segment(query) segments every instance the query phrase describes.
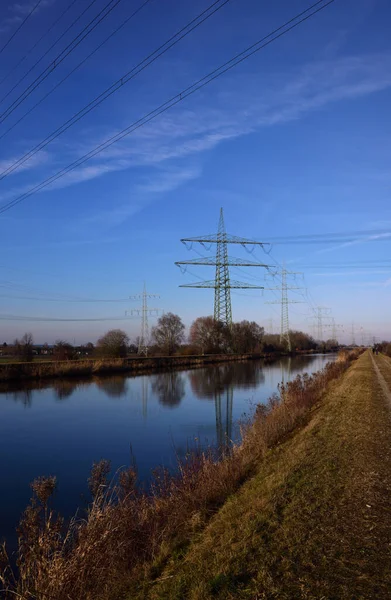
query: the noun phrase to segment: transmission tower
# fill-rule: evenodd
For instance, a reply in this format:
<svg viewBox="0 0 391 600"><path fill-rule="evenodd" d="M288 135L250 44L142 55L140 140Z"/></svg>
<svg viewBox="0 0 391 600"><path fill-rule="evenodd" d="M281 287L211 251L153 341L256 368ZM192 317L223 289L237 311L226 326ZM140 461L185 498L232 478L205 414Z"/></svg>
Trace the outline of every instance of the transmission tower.
<svg viewBox="0 0 391 600"><path fill-rule="evenodd" d="M329 319L331 318L330 314L332 309L318 306L313 309L314 313L314 317L317 321L317 337L318 341L323 341L323 328L329 326L323 323L324 319Z"/></svg>
<svg viewBox="0 0 391 600"><path fill-rule="evenodd" d="M336 324L335 319L333 316L331 319L331 324L325 324L324 327L329 328L331 328L331 331L332 339L338 341L338 330L343 330L343 326L340 324Z"/></svg>
<svg viewBox="0 0 391 600"><path fill-rule="evenodd" d="M293 286L288 286L287 279L287 275L302 275L302 273L297 272L287 271L284 266L279 274L281 277L281 286L266 289L273 290L277 290L281 291L281 300L270 301L266 304L281 304L281 317L280 340L281 344L285 342L289 352L291 352L291 343L289 329L289 304L296 303L301 303L301 301L290 300L288 297L288 290L300 290L305 288Z"/></svg>
<svg viewBox="0 0 391 600"><path fill-rule="evenodd" d="M160 309L158 308L148 308L148 299L153 298L160 298L160 296L155 294L148 294L146 290L146 284L144 283L143 293L128 297L132 300L142 300L142 304L141 308L132 309L125 314L141 316L141 331L138 346L138 353L146 356L148 354L149 340L149 331L148 316L158 316Z"/></svg>
<svg viewBox="0 0 391 600"><path fill-rule="evenodd" d="M353 321L351 325L352 346L356 346L355 333L355 325Z"/></svg>
<svg viewBox="0 0 391 600"><path fill-rule="evenodd" d="M268 268L271 266L262 263L236 258L230 258L228 255L228 244L240 244L249 252L248 246L264 246L266 243L251 240L231 235L226 233L224 222L223 209L221 208L217 234L208 235L194 238L184 238L180 241L191 247L193 243L199 243L205 247L211 247L212 244L216 244L216 253L215 258L211 257L203 257L196 259L185 261L177 261L175 264L181 267L184 265L192 265L215 266L215 280L203 281L199 283L185 284L178 287L199 288L215 288L214 309L214 317L215 321L220 322L229 327L233 326L232 325L231 289L263 289L265 287L231 280L230 277L229 267L261 267Z"/></svg>

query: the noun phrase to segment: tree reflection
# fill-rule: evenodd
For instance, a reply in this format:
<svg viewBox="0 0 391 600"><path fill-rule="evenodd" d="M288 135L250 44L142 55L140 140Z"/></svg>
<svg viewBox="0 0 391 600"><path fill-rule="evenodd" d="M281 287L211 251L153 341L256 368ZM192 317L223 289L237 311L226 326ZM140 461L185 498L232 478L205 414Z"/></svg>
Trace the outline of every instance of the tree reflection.
<svg viewBox="0 0 391 600"><path fill-rule="evenodd" d="M78 384L73 381L67 380L60 380L53 383L53 388L54 394L58 400L63 400L68 398L71 396L78 386Z"/></svg>
<svg viewBox="0 0 391 600"><path fill-rule="evenodd" d="M172 372L160 373L154 376L151 384L153 392L157 395L160 403L165 406L172 407L179 405L185 394L185 389L184 380L182 374L174 371Z"/></svg>
<svg viewBox="0 0 391 600"><path fill-rule="evenodd" d="M126 395L127 391L127 379L122 376L115 376L113 377L96 380L97 387L106 393L108 397L117 398Z"/></svg>
<svg viewBox="0 0 391 600"><path fill-rule="evenodd" d="M31 407L32 403L32 390L28 388L27 389L21 390L16 390L12 392L12 397L15 402L22 402L25 407Z"/></svg>
<svg viewBox="0 0 391 600"><path fill-rule="evenodd" d="M188 374L193 393L199 398L205 398L212 399L217 392L221 392L229 388L237 388L248 389L254 387L263 383L265 379L261 364L257 361L248 361L239 363L228 363L216 365L203 369L195 370Z"/></svg>

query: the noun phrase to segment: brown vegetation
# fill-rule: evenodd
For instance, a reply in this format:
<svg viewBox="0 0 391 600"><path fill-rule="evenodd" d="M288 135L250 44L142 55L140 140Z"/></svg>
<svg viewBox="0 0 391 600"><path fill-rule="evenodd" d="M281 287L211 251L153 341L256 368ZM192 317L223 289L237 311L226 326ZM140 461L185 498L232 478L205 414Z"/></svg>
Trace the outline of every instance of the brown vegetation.
<svg viewBox="0 0 391 600"><path fill-rule="evenodd" d="M107 462L95 466L89 483L94 497L85 520L73 520L64 533L61 522L48 507L48 496L38 491L52 487L53 482L34 484L32 503L25 513L19 534L18 579L14 583L6 571L2 583L10 596L24 599L49 597L58 600L75 598L79 600L118 599L129 590L140 591L146 582L157 577L171 557L185 548L219 508L254 471L269 449L286 437L306 416L310 410L320 399L330 381L340 376L359 353L355 352L341 356L339 360L312 376L298 376L295 380L280 387L280 395L272 397L267 405L258 407L253 422L245 427L242 443L217 460L212 453L192 454L178 466L178 473L173 476L162 470L155 472L151 493L136 490L134 470L124 471L115 482L107 483Z"/></svg>

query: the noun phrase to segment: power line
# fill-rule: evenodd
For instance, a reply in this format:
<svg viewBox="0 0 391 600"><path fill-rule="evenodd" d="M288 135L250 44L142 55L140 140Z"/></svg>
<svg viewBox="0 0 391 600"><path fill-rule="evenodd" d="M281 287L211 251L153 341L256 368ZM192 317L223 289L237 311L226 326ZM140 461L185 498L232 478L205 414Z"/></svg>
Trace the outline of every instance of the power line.
<svg viewBox="0 0 391 600"><path fill-rule="evenodd" d="M25 24L27 21L37 9L41 3L42 1L43 0L38 0L31 10L26 16L25 18L20 24L11 36L7 41L2 47L0 50L0 54L4 51L17 34Z"/></svg>
<svg viewBox="0 0 391 600"><path fill-rule="evenodd" d="M139 119L86 154L58 172L6 204L0 210L0 215L14 206L52 183L89 160L109 147L124 138L181 102L186 98L198 91L219 77L243 62L262 49L278 39L334 2L334 0L330 0L315 10L312 10L324 0L320 0L291 19L238 54L191 85ZM310 14L305 14L311 11Z"/></svg>
<svg viewBox="0 0 391 600"><path fill-rule="evenodd" d="M125 321L127 317L115 317L93 318L56 318L31 316L9 315L0 315L0 320L17 321L40 322L93 322L116 321Z"/></svg>
<svg viewBox="0 0 391 600"><path fill-rule="evenodd" d="M50 32L65 15L70 9L78 0L73 0L60 15L52 24L46 31L33 45L26 53L12 68L3 78L0 82L0 86L7 80L10 75L14 73L17 68L22 64L27 57L31 55L31 54L39 44Z"/></svg>
<svg viewBox="0 0 391 600"><path fill-rule="evenodd" d="M61 40L68 32L81 18L97 0L92 0L90 3L67 28L60 36L41 56L30 68L18 81L8 92L4 97L0 99L0 104L4 103L3 102L12 92L34 69L43 59Z"/></svg>
<svg viewBox="0 0 391 600"><path fill-rule="evenodd" d="M88 299L90 298L82 299L70 299L54 298L50 297L48 298L44 297L26 296L19 296L4 294L0 294L0 298L4 298L18 300L40 301L43 302L57 302L64 303L62 302L77 303L113 303L128 302L128 298L110 299Z"/></svg>
<svg viewBox="0 0 391 600"><path fill-rule="evenodd" d="M97 107L126 84L133 79L164 54L188 35L229 2L231 0L216 0L208 7L160 46L146 57L139 63L96 97L69 119L32 149L12 164L0 174L0 180L4 178L61 135L85 116ZM51 90L32 107L17 121L7 130L0 137L1 140L7 134L42 102L85 62L125 24L123 24L114 32L68 74ZM141 10L150 0L146 0L126 21L127 22Z"/></svg>
<svg viewBox="0 0 391 600"><path fill-rule="evenodd" d="M150 0L145 0L142 5L141 5L134 11L110 34L91 52L80 62L63 78L37 102L6 130L0 137L1 140L30 114L43 102L85 63L113 37L133 18L148 4L152 1ZM27 153L30 158L37 152L53 140L51 139L41 147L41 143L33 149L33 154ZM27 159L25 154L22 158L22 162L16 161L19 164L13 168L16 163L10 166L10 172L13 172L19 165L24 163ZM7 168L7 173L4 175L5 171L0 174L5 176L9 174ZM43 142L47 142L45 141L54 134L51 134ZM57 129L55 133L60 130ZM1 180L4 177L0 177ZM71 126L70 124L67 129Z"/></svg>
<svg viewBox="0 0 391 600"><path fill-rule="evenodd" d="M103 8L83 29L38 76L0 116L0 123L4 122L33 92L44 81L80 44L112 11L122 0L110 0Z"/></svg>

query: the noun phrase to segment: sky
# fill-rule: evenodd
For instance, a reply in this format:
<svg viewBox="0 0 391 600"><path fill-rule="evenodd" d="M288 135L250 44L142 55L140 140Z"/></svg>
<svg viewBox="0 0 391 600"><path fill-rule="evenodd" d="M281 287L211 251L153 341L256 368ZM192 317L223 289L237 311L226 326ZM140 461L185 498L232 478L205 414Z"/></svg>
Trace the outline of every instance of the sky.
<svg viewBox="0 0 391 600"><path fill-rule="evenodd" d="M278 288L282 281L273 273L284 264L289 274L290 327L312 332L314 307L324 307L324 326L335 319L341 341L351 341L353 328L356 340L391 337L391 171L390 167L391 105L391 4L385 0L336 0L313 17L69 173L0 214L0 342L9 342L29 330L38 344L63 339L78 343L93 342L108 329L120 327L135 339L141 326L135 310L145 281L148 292L161 296L149 300L151 307L179 314L188 327L194 318L213 313L213 289L191 289L178 286L214 278L214 267L192 266L184 272L173 263L212 255L214 249L194 244L189 250L179 239L215 233L223 206L227 233L272 244L254 247L229 246L230 255L269 264L274 268L231 268L231 278L267 288ZM280 0L268 4L254 0L228 0L209 18L112 95L4 178L3 172L208 7L213 1L111 0L112 11L82 40L81 30L107 5L108 0L58 0L43 0L25 22L37 0L4 0L0 7L0 209L112 137L308 7L309 2ZM279 289L232 290L233 320L252 319L274 332L279 332L280 312ZM324 328L324 337L330 337L331 327Z"/></svg>

